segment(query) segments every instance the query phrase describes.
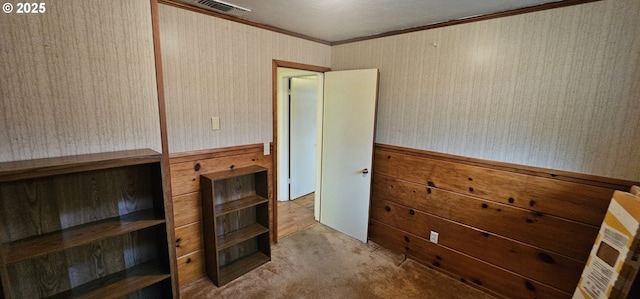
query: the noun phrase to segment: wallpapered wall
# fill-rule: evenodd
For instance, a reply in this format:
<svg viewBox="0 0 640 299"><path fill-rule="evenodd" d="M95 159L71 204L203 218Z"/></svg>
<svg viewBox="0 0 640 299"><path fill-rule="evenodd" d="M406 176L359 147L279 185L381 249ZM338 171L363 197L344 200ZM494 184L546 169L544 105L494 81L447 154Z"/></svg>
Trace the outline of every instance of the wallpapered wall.
<svg viewBox="0 0 640 299"><path fill-rule="evenodd" d="M332 70L380 67L380 91L376 142L453 154L640 181L640 29L640 0L606 0L598 2L467 24L336 46L332 48Z"/></svg>
<svg viewBox="0 0 640 299"><path fill-rule="evenodd" d="M160 135L150 7L149 1L95 1L69 0L46 2L46 12L42 14L3 14L0 18L0 75L0 161L8 161L141 148L150 148L160 152Z"/></svg>
<svg viewBox="0 0 640 299"><path fill-rule="evenodd" d="M330 66L331 50L329 46L201 14L160 4L160 25L169 147L171 153L272 141L272 59L322 66ZM220 117L220 131L211 131L211 120L213 116Z"/></svg>

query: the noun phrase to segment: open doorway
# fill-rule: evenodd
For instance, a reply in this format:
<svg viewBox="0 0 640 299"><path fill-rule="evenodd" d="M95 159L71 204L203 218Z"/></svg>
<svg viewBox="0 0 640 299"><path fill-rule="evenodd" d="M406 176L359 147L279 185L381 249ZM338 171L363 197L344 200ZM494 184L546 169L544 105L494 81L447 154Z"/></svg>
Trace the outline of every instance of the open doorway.
<svg viewBox="0 0 640 299"><path fill-rule="evenodd" d="M316 145L321 144L321 136L323 77L323 73L312 71L281 67L277 67L277 133L280 141L276 144L277 152L277 166L278 170L276 179L278 186L276 196L279 213L277 221L278 225L278 237L284 237L308 226L316 222L319 218L319 203L316 199L318 194L320 178L320 150Z"/></svg>
<svg viewBox="0 0 640 299"><path fill-rule="evenodd" d="M274 197L276 201L273 206L274 232L273 236L275 241L287 231L280 233L278 229L280 222L278 208L283 201L288 201L296 196L311 194L299 204L304 202L303 208L314 211L312 221L318 220L319 214L318 202L313 199L318 198L319 170L315 166L320 164L317 145L321 144L321 132L317 131L321 128L322 110L317 107L322 107L323 77L323 72L330 70L330 68L273 60L273 89L274 153L273 157L274 173ZM310 102L302 102L302 106L294 104L294 122L301 120L300 116L307 119L306 125L309 126L308 113L315 113L315 142L306 136L302 149L295 147L295 136L293 152L290 144L291 110L289 95L290 84L293 80L294 88L296 84L303 85L304 93L309 94L313 89L309 87L315 84L315 108L313 112L309 111ZM311 191L309 187L309 177L305 178L303 185L294 185L295 190L291 190L289 180L291 172L297 172L295 159L304 159L308 166L309 162L314 165L314 171L311 184ZM298 220L288 214L287 219L282 219L290 223L281 223L287 226L303 226L309 221L308 217L299 223L291 223ZM301 127L295 127L293 135L308 133L309 127L304 128L300 131L295 131ZM296 111L301 109L307 112L307 116L298 115ZM309 155L309 141L315 148L314 152ZM291 155L292 151L294 155L293 170L291 166ZM298 152L300 157L295 157ZM315 161L309 161L310 157ZM310 196L313 201L309 202ZM308 176L308 170L305 175ZM306 168L302 166L298 168Z"/></svg>
<svg viewBox="0 0 640 299"><path fill-rule="evenodd" d="M274 134L273 177L275 181L273 185L274 199L289 201L289 163L290 159L288 115L290 111L288 93L290 78L315 77L317 81L316 140L316 168L314 198L314 219L343 233L365 242L367 238L371 180L370 170L372 165L379 69L370 69L331 71L325 68L273 60L273 100ZM273 241L277 243L279 222L278 203L273 208Z"/></svg>

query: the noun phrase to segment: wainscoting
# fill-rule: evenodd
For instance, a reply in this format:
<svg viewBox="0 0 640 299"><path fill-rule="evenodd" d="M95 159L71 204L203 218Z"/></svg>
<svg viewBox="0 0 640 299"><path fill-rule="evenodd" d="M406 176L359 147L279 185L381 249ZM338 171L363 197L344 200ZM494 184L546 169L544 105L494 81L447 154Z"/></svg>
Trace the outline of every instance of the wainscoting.
<svg viewBox="0 0 640 299"><path fill-rule="evenodd" d="M442 154L406 148L377 144L375 149L373 186L370 216L370 240L403 253L421 262L496 296L514 298L570 298L581 274L612 195L614 189L628 191L633 182ZM431 230L439 233L438 244L429 242Z"/></svg>
<svg viewBox="0 0 640 299"><path fill-rule="evenodd" d="M205 276L202 231L202 207L200 197L200 175L211 172L226 170L232 167L237 168L253 165L258 165L269 169L269 211L273 210L272 169L272 157L263 155L263 144L254 144L209 150L174 154L170 155L170 164L175 231L175 241L178 270L179 287ZM273 227L273 218L270 222L271 232Z"/></svg>

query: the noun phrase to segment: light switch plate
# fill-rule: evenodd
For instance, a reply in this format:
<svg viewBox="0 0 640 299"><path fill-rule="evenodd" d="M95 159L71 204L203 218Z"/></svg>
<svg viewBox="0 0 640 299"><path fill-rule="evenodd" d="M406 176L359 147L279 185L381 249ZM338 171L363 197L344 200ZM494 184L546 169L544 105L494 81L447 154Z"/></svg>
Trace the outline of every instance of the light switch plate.
<svg viewBox="0 0 640 299"><path fill-rule="evenodd" d="M439 233L434 231L431 231L430 234L430 242L437 244L438 242Z"/></svg>
<svg viewBox="0 0 640 299"><path fill-rule="evenodd" d="M264 143L263 145L264 147L264 151L263 149L264 155L270 155L270 144L268 143Z"/></svg>
<svg viewBox="0 0 640 299"><path fill-rule="evenodd" d="M212 117L211 120L211 128L213 131L220 130L220 118L218 117Z"/></svg>

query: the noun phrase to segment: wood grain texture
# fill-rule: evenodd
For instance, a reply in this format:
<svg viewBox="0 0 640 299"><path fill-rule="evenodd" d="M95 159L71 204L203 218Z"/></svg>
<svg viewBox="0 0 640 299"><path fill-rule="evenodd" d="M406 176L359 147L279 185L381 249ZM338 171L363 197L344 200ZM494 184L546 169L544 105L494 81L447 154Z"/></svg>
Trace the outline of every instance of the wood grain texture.
<svg viewBox="0 0 640 299"><path fill-rule="evenodd" d="M195 251L202 250L204 245L203 240L203 232L202 221L197 222L182 226L176 228L176 256L182 256L186 255Z"/></svg>
<svg viewBox="0 0 640 299"><path fill-rule="evenodd" d="M4 163L9 166L4 173L7 179L0 184L0 221L2 261L3 288L8 298L42 298L54 295L64 298L90 294L97 288L110 295L97 297L111 298L112 294L148 294L138 290L154 283L152 288L166 293L172 286L169 280L162 282L171 276L167 237L167 223L165 216L160 177L159 155L149 150L118 153L93 154L87 156L54 158L42 160ZM135 273L134 266L151 261L161 273L133 282L124 275L116 275L123 280L108 278L116 273L130 270ZM28 167L34 167L32 174Z"/></svg>
<svg viewBox="0 0 640 299"><path fill-rule="evenodd" d="M640 31L634 29L640 26L640 2L633 0L607 0L579 5L347 44L332 47L332 70L338 70L377 67L381 72L376 142L478 158L570 171L636 181L640 180L640 104L638 100L640 71Z"/></svg>
<svg viewBox="0 0 640 299"><path fill-rule="evenodd" d="M12 181L64 174L96 170L118 167L150 163L159 161L161 156L159 153L148 149L138 149L112 152L70 156L6 162L0 163L0 182Z"/></svg>
<svg viewBox="0 0 640 299"><path fill-rule="evenodd" d="M48 234L44 234L36 237L11 243L8 245L8 253L5 259L5 263L12 263L58 251L61 251L100 240L140 230L165 223L165 219L156 219L153 215L153 211L147 210L119 217L95 222Z"/></svg>
<svg viewBox="0 0 640 299"><path fill-rule="evenodd" d="M178 274L179 285L183 286L190 282L194 281L205 276L205 263L203 254L203 250L199 250L183 256L178 257L177 261L178 267Z"/></svg>
<svg viewBox="0 0 640 299"><path fill-rule="evenodd" d="M32 236L68 228L90 222L119 216L134 212L152 208L154 201L154 191L150 182L151 173L148 164L100 170L86 173L78 173L5 183L0 185L0 212L3 221L2 232L3 242L14 241Z"/></svg>
<svg viewBox="0 0 640 299"><path fill-rule="evenodd" d="M177 248L179 275L179 285L182 286L186 283L204 276L205 262L202 256L204 249L203 242L202 221L203 217L213 217L213 206L208 216L203 212L201 198L201 174L216 172L227 172L232 164L237 169L257 165L267 170L267 174L262 174L255 179L243 180L231 179L226 187L218 186L212 195L211 202L218 197L218 203L222 203L221 195L226 194L234 194L231 198L239 198L243 196L256 194L256 191L236 193L236 189L246 185L257 183L257 187L272 181L271 168L272 163L271 156L264 156L262 152L262 145L255 145L238 146L172 154L171 161L172 183L176 238L181 240L176 244L186 244ZM225 216L220 217L225 226L218 232L211 227L211 235L219 235L247 225L256 221L265 227L269 227L271 233L273 225L273 218L256 217L255 207L248 212L252 222L238 222ZM266 187L258 187L260 195L270 200L260 208L272 211L273 202L271 184ZM246 252L227 250L224 256L225 260L233 260ZM194 253L200 264L195 267L191 262L187 263L188 257L194 257ZM229 213L235 219L239 218L236 212ZM253 243L252 247L255 252L257 247Z"/></svg>
<svg viewBox="0 0 640 299"><path fill-rule="evenodd" d="M245 269L231 265L245 265L244 260L253 260L254 252L259 251L269 259L270 255L269 221L268 184L268 169L255 165L202 174L200 178L201 188L203 238L206 272L209 278L219 287L238 276L256 267L254 262L248 263ZM252 199L259 195L265 200L256 201ZM241 206L244 208L226 209L227 206L235 207ZM223 271L223 267L228 267L235 270ZM246 205L247 199L255 204Z"/></svg>
<svg viewBox="0 0 640 299"><path fill-rule="evenodd" d="M331 56L330 46L297 38L210 16L160 4L160 21L163 61L169 147L171 153L266 142L272 141L272 104L271 89L272 59L278 59L325 66L330 64ZM220 117L221 131L211 131L211 119L214 115Z"/></svg>
<svg viewBox="0 0 640 299"><path fill-rule="evenodd" d="M173 164L171 166L172 191L174 197L185 194L199 191L200 187L200 175L206 173L227 170L233 165L235 169L252 165L258 165L264 167L269 168L272 162L271 156L265 156L260 152L244 154L199 160L195 160Z"/></svg>
<svg viewBox="0 0 640 299"><path fill-rule="evenodd" d="M174 213L174 224L176 228L195 222L202 220L202 214L200 192L186 193L188 194L173 197Z"/></svg>
<svg viewBox="0 0 640 299"><path fill-rule="evenodd" d="M17 298L40 298L59 294L61 298L66 298L65 294L72 293L72 289L80 287L80 292L84 293L87 289L82 287L88 283L96 284L94 280L107 277L138 265L152 261L157 265L153 268L161 269L165 278L169 276L168 272L155 260L159 255L156 245L156 241L152 230L146 230L139 232L134 232L109 239L103 240L73 248L64 252L58 252L10 265L8 269L14 292ZM140 286L129 287L129 292L140 288ZM101 285L107 289L106 285Z"/></svg>
<svg viewBox="0 0 640 299"><path fill-rule="evenodd" d="M423 186L379 175L374 175L373 196L388 200L458 222L516 240L563 254L582 261L586 261L598 231L598 227L584 224L520 208L516 208L505 204L496 203L436 188L427 188ZM414 194L413 190L420 190Z"/></svg>
<svg viewBox="0 0 640 299"><path fill-rule="evenodd" d="M47 3L47 13L30 16L9 13L0 19L0 26L4 32L0 37L0 72L4 78L0 82L0 155L0 161L10 161L141 148L150 148L160 152L160 136L150 9L149 1L100 1L93 3L80 0Z"/></svg>
<svg viewBox="0 0 640 299"><path fill-rule="evenodd" d="M536 298L571 298L570 294L515 273L508 271L459 252L431 243L427 240L417 236L392 227L372 219L370 226L370 240L398 252L402 252L432 268L443 272L461 281L483 290L498 297L527 299Z"/></svg>
<svg viewBox="0 0 640 299"><path fill-rule="evenodd" d="M584 267L584 262L537 247L456 222L447 220L427 213L416 210L411 214L412 208L387 201L373 198L371 208L371 218L413 234L425 239L429 239L431 230L440 233L438 244L474 257L505 269L536 280L569 293L574 291Z"/></svg>
<svg viewBox="0 0 640 299"><path fill-rule="evenodd" d="M466 164L419 157L415 155L377 150L375 154L376 160L377 173L384 174L424 185L477 197L543 213L598 226L600 225L603 219L614 189L607 188L523 174Z"/></svg>
<svg viewBox="0 0 640 299"><path fill-rule="evenodd" d="M428 151L385 146L377 146L374 155L370 235L373 241L399 250L454 276L466 278L469 272L487 291L511 298L567 298L574 290L595 239L602 218L615 188L629 189L630 182L585 175L562 176L558 178L546 175L556 173L552 170L523 168L514 164L496 163L486 160L457 158ZM440 233L437 246L428 242L431 230ZM525 285L514 285L518 280Z"/></svg>

